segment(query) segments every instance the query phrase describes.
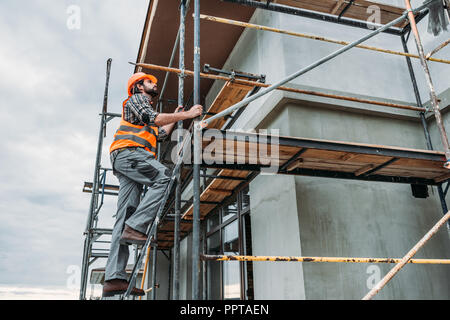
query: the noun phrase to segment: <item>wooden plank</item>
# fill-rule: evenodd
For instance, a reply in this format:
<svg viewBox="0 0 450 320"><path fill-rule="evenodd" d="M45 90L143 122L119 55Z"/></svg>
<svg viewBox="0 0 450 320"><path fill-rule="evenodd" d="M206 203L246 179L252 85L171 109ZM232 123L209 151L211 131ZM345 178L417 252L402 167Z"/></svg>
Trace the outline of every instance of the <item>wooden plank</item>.
<svg viewBox="0 0 450 320"><path fill-rule="evenodd" d="M280 139L287 139L307 141L311 142L326 143L342 145L361 147L367 147L376 149L379 148L396 151L403 151L418 152L426 154L440 155L445 162L445 153L441 151L432 150L418 149L396 146L392 146L376 144L372 144L353 142L343 141L324 139L306 138L287 136L279 136ZM260 136L256 133L247 132L243 131L236 131L235 134L241 135L241 137L245 137L250 140L250 143L257 144L258 138ZM212 137L204 137L204 145L208 141L212 141ZM292 148L300 148L303 146L290 146ZM284 148L289 146L287 146L280 145L280 149L282 147ZM219 137L218 140L223 139L223 137ZM345 151L341 153L344 155Z"/></svg>
<svg viewBox="0 0 450 320"><path fill-rule="evenodd" d="M304 160L302 158L298 158L300 159L297 159L288 166L287 166L286 170L288 171L291 171L299 167Z"/></svg>
<svg viewBox="0 0 450 320"><path fill-rule="evenodd" d="M334 155L335 159L331 158L311 158L307 156L307 151L302 156L302 161L295 164L295 168L317 169L333 171L350 172L360 175L368 171L381 165L391 159L391 157L377 156L372 156L360 155L360 157L354 157L352 161L341 161L337 160L339 155ZM440 174L445 173L448 169L443 168L441 162L423 160L405 159L400 159L395 162L373 173L379 175L413 177L427 178L431 179Z"/></svg>
<svg viewBox="0 0 450 320"><path fill-rule="evenodd" d="M398 16L402 15L406 8L402 7L394 6L376 1L359 0L355 0L354 3L355 6L360 6L366 8L367 8L374 5L378 6L382 11L382 12L386 12L398 15ZM346 0L347 2L350 0Z"/></svg>
<svg viewBox="0 0 450 320"><path fill-rule="evenodd" d="M439 183L444 181L448 179L450 179L450 173L446 173L444 174L439 176L434 179L435 182Z"/></svg>
<svg viewBox="0 0 450 320"><path fill-rule="evenodd" d="M272 2L276 3L315 11L330 13L331 9L333 11L340 2L342 7L345 7L351 0L343 0L345 1L337 0L275 0ZM352 6L359 7L367 8L370 6L375 5L379 7L382 13L386 12L387 13L395 14L399 16L405 11L405 8L390 5L382 3L376 1L354 0ZM338 14L341 12L336 10L334 14Z"/></svg>
<svg viewBox="0 0 450 320"><path fill-rule="evenodd" d="M351 153L347 153L340 157L340 160L345 161L352 159L358 156L359 156L359 154Z"/></svg>
<svg viewBox="0 0 450 320"><path fill-rule="evenodd" d="M161 226L159 230L164 231L170 231L174 230L174 222L170 221L165 221L163 225ZM180 231L185 232L190 230L193 224L180 221Z"/></svg>
<svg viewBox="0 0 450 320"><path fill-rule="evenodd" d="M380 23L385 24L401 16L405 9L399 7L373 1L355 0L353 4L348 9L343 16L363 21L367 21L367 20L371 14L366 12L369 6L375 5L380 8ZM349 2L349 0L275 0L272 2L280 4L329 14L330 12L335 15L339 15L342 10ZM402 22L396 26L399 27L404 24Z"/></svg>
<svg viewBox="0 0 450 320"><path fill-rule="evenodd" d="M207 193L222 194L220 195L230 196L232 193L232 191L224 189L220 189L210 188L206 190ZM216 179L219 180L221 179Z"/></svg>
<svg viewBox="0 0 450 320"><path fill-rule="evenodd" d="M363 20L367 21L373 14L373 12L367 12L367 7L362 6L352 5L345 13L343 16L349 18ZM394 20L400 16L400 15L396 14L386 11L381 10L379 15L381 24L386 24ZM398 26L399 24L395 25Z"/></svg>
<svg viewBox="0 0 450 320"><path fill-rule="evenodd" d="M372 164L368 164L370 165L367 165L361 168L354 172L356 176L359 176L375 168L376 166Z"/></svg>
<svg viewBox="0 0 450 320"><path fill-rule="evenodd" d="M393 175L424 178L433 179L439 176L446 174L449 170L443 167L443 163L439 162L426 160L404 159L399 159L394 163L385 168L379 170L376 174L387 175Z"/></svg>
<svg viewBox="0 0 450 320"><path fill-rule="evenodd" d="M389 166L386 167L381 169L374 174L380 175L393 176L408 177L412 177L432 179L436 178L438 176L443 174L443 172L430 171L426 171L418 169L419 168L403 167L394 167L392 168Z"/></svg>
<svg viewBox="0 0 450 320"><path fill-rule="evenodd" d="M333 8L330 13L334 15L338 12L339 9L340 11L341 6L344 2L346 0L338 0L334 7Z"/></svg>
<svg viewBox="0 0 450 320"><path fill-rule="evenodd" d="M411 159L401 158L403 159L399 159L394 165L393 163L391 167L410 167L424 169L424 170L429 169L440 171L445 171L448 169L443 168L443 163L434 161L427 160Z"/></svg>
<svg viewBox="0 0 450 320"><path fill-rule="evenodd" d="M317 149L309 149L303 153L302 156L303 159L307 159L311 161L321 161L334 163L339 164L352 164L356 165L373 164L381 164L392 158L388 156L360 154L354 153L350 158L347 153L340 151Z"/></svg>
<svg viewBox="0 0 450 320"><path fill-rule="evenodd" d="M253 87L228 81L225 84L213 102L207 112L218 113L224 110L245 98L248 93ZM211 122L208 126L208 128L215 128L220 129L227 120L226 118L222 117ZM202 119L208 119L212 115L207 115Z"/></svg>
<svg viewBox="0 0 450 320"><path fill-rule="evenodd" d="M444 168L442 169L444 170L437 170L426 168L410 167L398 166L390 165L386 167L381 169L376 173L378 174L391 173L397 171L406 171L413 172L417 174L422 174L433 175L444 174L448 172L448 170Z"/></svg>
<svg viewBox="0 0 450 320"><path fill-rule="evenodd" d="M304 159L303 161L298 163L297 168L312 169L321 170L332 171L345 172L349 172L353 173L360 168L360 166L354 165L350 165L346 164L346 165L341 164L337 165L337 164L321 162L317 161L317 162Z"/></svg>
<svg viewBox="0 0 450 320"><path fill-rule="evenodd" d="M219 142L215 145L210 144L203 148L203 156L210 158L214 157L215 155L219 156L219 155L223 156L224 161L228 155L231 159L232 157L237 155L244 156L247 158L258 159L271 159L288 160L301 148L286 146L278 145L278 150L273 149L271 145L258 145L255 143L250 143L238 142L235 146L223 144L222 147Z"/></svg>

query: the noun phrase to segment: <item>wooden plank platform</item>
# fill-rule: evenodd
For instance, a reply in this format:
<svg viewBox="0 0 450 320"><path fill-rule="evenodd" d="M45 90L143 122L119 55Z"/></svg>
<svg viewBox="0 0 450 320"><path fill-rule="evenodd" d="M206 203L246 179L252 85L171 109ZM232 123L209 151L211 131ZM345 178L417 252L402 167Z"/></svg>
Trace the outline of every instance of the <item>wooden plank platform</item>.
<svg viewBox="0 0 450 320"><path fill-rule="evenodd" d="M238 84L234 82L228 81L224 85L214 101L211 105L207 112L212 113L218 113L224 110L238 102L244 99L248 92L254 87L246 85ZM212 128L221 129L227 120L226 118L222 117L211 122L207 127ZM207 119L213 115L206 115L202 120Z"/></svg>
<svg viewBox="0 0 450 320"><path fill-rule="evenodd" d="M385 4L374 1L354 0L348 8L342 15L342 17L350 18L363 21L368 21L369 19L374 13L367 9L371 6L377 6L380 10L380 24L386 24L402 15L406 8L399 7ZM351 1L349 0L272 0L273 3L295 7L339 16ZM402 28L408 24L406 20L395 26L401 28ZM265 0L261 0L261 2L265 2Z"/></svg>
<svg viewBox="0 0 450 320"><path fill-rule="evenodd" d="M420 182L424 184L437 184L448 175L450 171L443 167L446 160L443 152L369 144L362 144L329 140L286 137L268 137L273 141L278 140L276 147L265 142L261 143L259 139L266 136L251 133L239 132L228 132L225 139L211 139L207 136L203 141L204 152L203 157L205 166L238 170L258 170L258 166L262 168L269 160L271 165L280 167L276 173L299 174L311 175L309 170L327 171L332 172L335 177L339 178L339 173L344 173L341 178L350 178L349 173L353 175L355 179L374 180L369 177L379 177L379 181L392 181L391 177L402 178L393 182L403 181L407 183ZM269 151L259 154L259 149L266 149ZM215 164L209 164L215 159ZM276 148L280 149L276 155ZM226 132L222 131L224 137ZM217 147L212 147L213 143Z"/></svg>

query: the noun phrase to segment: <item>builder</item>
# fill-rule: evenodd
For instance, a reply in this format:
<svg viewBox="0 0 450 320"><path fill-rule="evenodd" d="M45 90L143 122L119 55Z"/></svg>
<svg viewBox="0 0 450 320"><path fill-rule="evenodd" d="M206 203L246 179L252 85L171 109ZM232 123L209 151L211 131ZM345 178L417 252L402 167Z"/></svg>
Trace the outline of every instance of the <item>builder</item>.
<svg viewBox="0 0 450 320"><path fill-rule="evenodd" d="M120 187L118 197L116 220L112 233L110 251L105 272L105 281L103 289L103 296L110 296L124 293L128 287L127 275L125 271L129 255L128 245L132 244L143 245L147 239L147 228L153 221L160 205L167 185L170 179L170 171L156 159L157 141L161 141L168 137L177 121L194 118L202 114L203 109L202 105L195 105L188 111L182 111L181 105L172 113L158 113L152 107L153 99L158 95L157 86L157 78L151 75L140 72L131 76L128 82L128 98L124 102L120 126L114 136L114 140L110 148L111 161L114 174L119 180ZM145 295L142 289L133 288L131 295ZM148 186L148 190L140 202L142 185Z"/></svg>

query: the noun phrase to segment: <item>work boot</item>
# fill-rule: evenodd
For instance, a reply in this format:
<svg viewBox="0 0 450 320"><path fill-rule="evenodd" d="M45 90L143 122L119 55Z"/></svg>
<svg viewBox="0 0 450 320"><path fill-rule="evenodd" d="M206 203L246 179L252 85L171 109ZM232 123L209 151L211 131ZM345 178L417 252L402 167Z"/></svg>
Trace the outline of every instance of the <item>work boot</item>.
<svg viewBox="0 0 450 320"><path fill-rule="evenodd" d="M126 245L133 244L140 245L144 245L147 239L147 238L146 234L140 232L132 228L125 224L125 228L124 229L120 240L120 244Z"/></svg>
<svg viewBox="0 0 450 320"><path fill-rule="evenodd" d="M123 294L125 293L127 289L129 284L126 280L117 279L113 279L104 282L102 297L110 297L119 294ZM145 295L145 292L141 289L134 287L131 292L130 294L133 295L137 296L141 296Z"/></svg>

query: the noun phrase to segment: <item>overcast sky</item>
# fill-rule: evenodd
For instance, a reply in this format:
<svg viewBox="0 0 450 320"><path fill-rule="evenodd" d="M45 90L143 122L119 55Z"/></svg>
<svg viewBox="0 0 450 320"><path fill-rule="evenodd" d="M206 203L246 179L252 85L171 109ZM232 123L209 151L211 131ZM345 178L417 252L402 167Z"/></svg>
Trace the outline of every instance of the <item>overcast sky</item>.
<svg viewBox="0 0 450 320"><path fill-rule="evenodd" d="M126 82L134 69L128 62L136 59L149 0L39 0L31 1L1 0L0 5L0 97L1 118L0 135L0 272L0 299L78 299L80 273L85 226L89 207L90 194L81 192L84 181L92 181L99 126L99 113L102 107L105 81L106 59L113 58L110 82L108 111L119 113L126 94ZM112 228L116 197L109 197L101 212L100 227ZM103 167L110 167L107 151L116 124L111 122L104 146ZM80 25L78 30L75 16L79 8ZM115 177L106 182L117 184ZM106 260L101 260L97 265L104 266Z"/></svg>
<svg viewBox="0 0 450 320"><path fill-rule="evenodd" d="M92 181L99 125L98 114L102 107L107 57L113 58L110 82L109 112L121 112L121 102L125 97L126 81L134 69L128 62L136 59L149 0L111 0L105 1L77 0L65 1L43 0L28 1L2 0L0 4L0 87L2 123L0 127L0 164L0 299L67 298L78 299L76 268L81 266L83 236L89 205L90 194L81 192L84 181ZM111 222L115 207L115 198L108 200L104 208L105 223ZM73 8L80 10L80 24L77 30L76 12ZM104 155L104 167L111 167L108 158Z"/></svg>

